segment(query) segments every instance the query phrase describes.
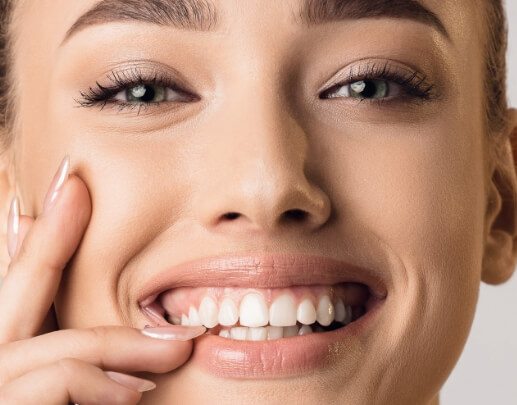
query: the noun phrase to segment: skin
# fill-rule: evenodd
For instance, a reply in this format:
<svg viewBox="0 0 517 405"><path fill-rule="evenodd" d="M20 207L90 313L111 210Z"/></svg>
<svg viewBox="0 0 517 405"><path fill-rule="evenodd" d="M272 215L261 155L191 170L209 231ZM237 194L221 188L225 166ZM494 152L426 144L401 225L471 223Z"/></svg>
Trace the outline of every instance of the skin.
<svg viewBox="0 0 517 405"><path fill-rule="evenodd" d="M390 275L389 293L374 333L363 338L352 353L343 353L337 366L295 379L246 381L220 380L187 363L169 374L187 358L191 346L178 350L178 343L143 339L133 344L151 344L181 360L136 374L135 364L118 353L118 370L154 380L158 387L144 396L141 404L164 403L171 399L187 403L263 403L438 404L438 393L461 353L472 324L480 282L498 284L510 278L516 261L513 204L502 204L503 198L516 202L498 179L502 176L514 187L515 173L510 141L505 141L502 158L490 161L483 120L482 19L470 1L421 1L441 18L451 37L450 43L427 25L405 20L374 19L336 23L309 29L291 25L289 17L299 1L272 2L250 1L242 8L237 0L217 2L227 25L218 33L197 33L135 23L107 24L85 29L60 48L59 44L68 28L94 1L26 0L17 8L15 72L19 88L18 114L21 118L14 145L4 156L3 184L7 197L17 187L24 216L21 234L34 235L22 249L24 261L13 269L32 265L32 289L39 285L37 248L43 239L62 256L50 258L48 292L59 282L60 269L75 249L70 239L83 235L55 295L56 319L60 329L77 329L111 325L141 328L147 323L136 302L142 284L164 266L222 253L300 251L340 258L365 266L379 266ZM106 75L114 61L130 60L137 55L179 70L202 103L155 106L140 113L112 108L76 108L73 98ZM318 100L318 89L340 71L346 76L349 63L371 57L395 59L424 73L442 97L422 103L360 104L355 100ZM61 158L70 153L73 175L65 186L55 212L39 221L47 188ZM289 223L278 220L287 209L306 209L311 220ZM22 331L10 324L13 335L29 338L36 330ZM517 126L516 112L508 110L511 133ZM235 220L220 220L226 211L242 214Z"/></svg>

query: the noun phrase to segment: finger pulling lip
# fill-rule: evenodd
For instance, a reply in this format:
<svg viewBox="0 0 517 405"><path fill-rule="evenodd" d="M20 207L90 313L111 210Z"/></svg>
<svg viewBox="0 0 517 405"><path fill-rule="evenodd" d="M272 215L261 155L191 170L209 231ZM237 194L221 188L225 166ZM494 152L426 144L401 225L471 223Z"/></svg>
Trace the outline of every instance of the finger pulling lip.
<svg viewBox="0 0 517 405"><path fill-rule="evenodd" d="M387 296L388 274L380 270L358 266L336 259L320 256L290 253L279 254L257 254L226 256L218 256L189 261L160 271L144 285L138 298L139 305L143 307L153 302L157 295L169 289L180 287L200 287L219 286L253 288L278 288L299 285L330 285L342 282L355 282L367 285L375 298L383 299Z"/></svg>

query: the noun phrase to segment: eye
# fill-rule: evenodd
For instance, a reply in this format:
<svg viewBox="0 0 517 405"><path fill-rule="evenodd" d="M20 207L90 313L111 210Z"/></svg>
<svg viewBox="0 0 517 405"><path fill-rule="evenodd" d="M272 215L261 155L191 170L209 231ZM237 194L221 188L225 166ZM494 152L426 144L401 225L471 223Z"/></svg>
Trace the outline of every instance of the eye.
<svg viewBox="0 0 517 405"><path fill-rule="evenodd" d="M401 92L400 85L386 80L376 79L369 80L362 80L353 82L346 84L340 84L333 87L339 90L335 92L329 92L328 98L344 97L348 98L367 99L383 99L389 97L398 96Z"/></svg>
<svg viewBox="0 0 517 405"><path fill-rule="evenodd" d="M139 113L144 109L151 108L157 108L162 105L178 106L185 103L192 103L200 99L190 91L184 89L173 77L166 73L138 67L131 67L123 70L110 72L106 78L112 85L104 85L96 81L94 86L85 91L80 91L80 97L74 100L82 107L100 106L102 111L105 107L116 107L119 112L126 109L135 110Z"/></svg>
<svg viewBox="0 0 517 405"><path fill-rule="evenodd" d="M440 96L435 89L435 85L429 80L425 74L400 63L388 60L381 61L369 60L349 67L347 77L318 95L320 99L329 99L333 98L364 101L366 105L371 102L376 107L417 102L420 106L425 101L431 101L436 99Z"/></svg>
<svg viewBox="0 0 517 405"><path fill-rule="evenodd" d="M156 84L140 84L138 85L130 86L116 94L112 99L125 103L157 103L165 101L170 101L176 98L181 98L176 96L174 90L162 85Z"/></svg>

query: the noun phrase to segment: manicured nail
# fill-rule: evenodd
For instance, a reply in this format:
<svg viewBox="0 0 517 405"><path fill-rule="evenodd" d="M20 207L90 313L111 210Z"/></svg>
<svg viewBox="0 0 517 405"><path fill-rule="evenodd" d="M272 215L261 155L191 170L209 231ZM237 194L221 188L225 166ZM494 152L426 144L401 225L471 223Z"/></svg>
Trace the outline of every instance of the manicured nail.
<svg viewBox="0 0 517 405"><path fill-rule="evenodd" d="M58 195L61 188L65 182L69 175L70 161L69 155L66 155L62 161L52 181L44 201L44 211L48 211L55 201Z"/></svg>
<svg viewBox="0 0 517 405"><path fill-rule="evenodd" d="M156 384L151 381L139 378L126 374L110 371L106 371L105 373L108 377L126 387L135 390L139 392L144 392L152 390L156 388Z"/></svg>
<svg viewBox="0 0 517 405"><path fill-rule="evenodd" d="M19 230L19 212L20 210L19 205L19 200L17 196L12 199L8 216L8 223L7 242L8 252L10 257L12 258L16 250L18 238Z"/></svg>
<svg viewBox="0 0 517 405"><path fill-rule="evenodd" d="M141 330L141 333L147 336L158 339L169 340L179 340L184 341L192 339L201 335L206 332L206 327L202 326L191 326L171 325L169 326L162 326L150 328L145 328Z"/></svg>

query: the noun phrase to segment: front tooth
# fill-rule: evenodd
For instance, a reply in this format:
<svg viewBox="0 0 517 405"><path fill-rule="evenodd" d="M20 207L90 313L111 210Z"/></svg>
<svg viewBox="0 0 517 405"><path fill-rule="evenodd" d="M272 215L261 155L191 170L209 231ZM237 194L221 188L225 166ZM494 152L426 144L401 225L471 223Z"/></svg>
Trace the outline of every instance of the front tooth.
<svg viewBox="0 0 517 405"><path fill-rule="evenodd" d="M193 306L190 306L189 309L189 325L194 326L202 325L198 312Z"/></svg>
<svg viewBox="0 0 517 405"><path fill-rule="evenodd" d="M304 299L299 305L297 309L297 319L301 324L309 325L315 323L317 318L317 314L315 308L310 299Z"/></svg>
<svg viewBox="0 0 517 405"><path fill-rule="evenodd" d="M268 331L268 340L273 340L278 339L283 337L283 328L281 327L273 326L269 326L267 327Z"/></svg>
<svg viewBox="0 0 517 405"><path fill-rule="evenodd" d="M265 327L249 327L247 333L247 340L259 341L266 340L267 338L267 328Z"/></svg>
<svg viewBox="0 0 517 405"><path fill-rule="evenodd" d="M219 331L219 336L227 338L230 338L230 331L225 329L221 329L220 333Z"/></svg>
<svg viewBox="0 0 517 405"><path fill-rule="evenodd" d="M218 310L217 305L211 297L205 296L201 302L199 309L199 316L202 324L208 328L211 328L217 325L218 321Z"/></svg>
<svg viewBox="0 0 517 405"><path fill-rule="evenodd" d="M330 299L327 295L323 295L320 299L318 304L317 313L317 320L319 324L323 326L327 326L331 324L334 319L334 308L332 303Z"/></svg>
<svg viewBox="0 0 517 405"><path fill-rule="evenodd" d="M182 314L181 319L181 325L187 325L188 327L189 323L189 318L184 314Z"/></svg>
<svg viewBox="0 0 517 405"><path fill-rule="evenodd" d="M339 322L343 322L346 316L346 310L343 301L339 298L338 297L335 307L335 320Z"/></svg>
<svg viewBox="0 0 517 405"><path fill-rule="evenodd" d="M282 294L275 299L272 304L269 310L269 324L273 326L289 326L296 325L297 317L295 304L291 296L287 294Z"/></svg>
<svg viewBox="0 0 517 405"><path fill-rule="evenodd" d="M288 326L283 328L283 337L287 337L294 336L298 335L298 326Z"/></svg>
<svg viewBox="0 0 517 405"><path fill-rule="evenodd" d="M236 324L238 320L239 316L238 308L237 307L233 300L227 297L222 302L219 310L218 317L218 323L224 326L231 326Z"/></svg>
<svg viewBox="0 0 517 405"><path fill-rule="evenodd" d="M313 333L312 328L308 325L302 325L299 330L298 335L304 335Z"/></svg>
<svg viewBox="0 0 517 405"><path fill-rule="evenodd" d="M247 330L249 328L245 327L232 327L230 330L230 335L232 339L239 340L246 340Z"/></svg>
<svg viewBox="0 0 517 405"><path fill-rule="evenodd" d="M268 309L265 301L262 295L257 293L249 293L243 297L240 304L239 316L240 324L244 326L254 327L263 326L267 324L269 320L268 317Z"/></svg>

